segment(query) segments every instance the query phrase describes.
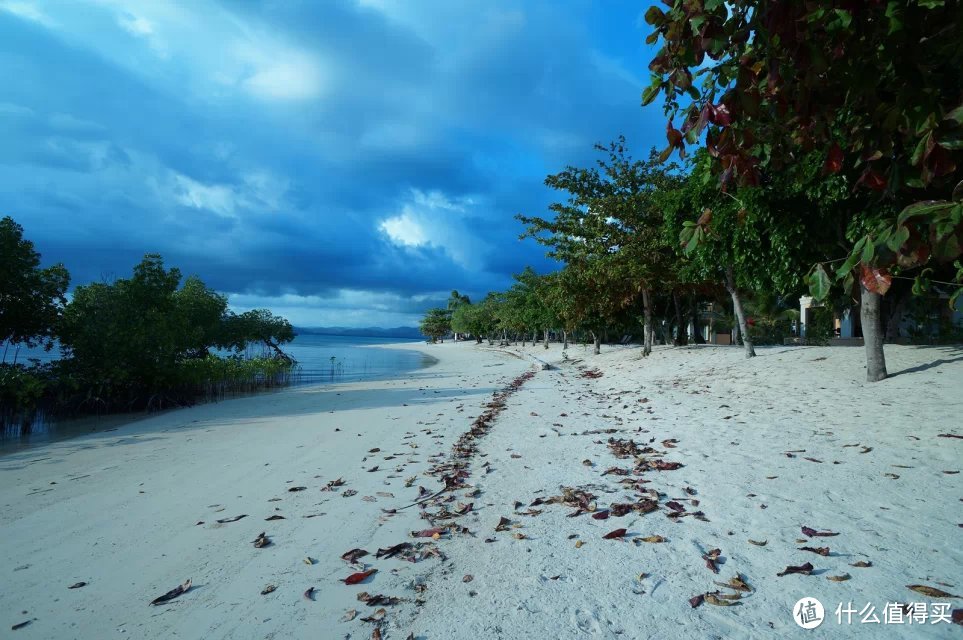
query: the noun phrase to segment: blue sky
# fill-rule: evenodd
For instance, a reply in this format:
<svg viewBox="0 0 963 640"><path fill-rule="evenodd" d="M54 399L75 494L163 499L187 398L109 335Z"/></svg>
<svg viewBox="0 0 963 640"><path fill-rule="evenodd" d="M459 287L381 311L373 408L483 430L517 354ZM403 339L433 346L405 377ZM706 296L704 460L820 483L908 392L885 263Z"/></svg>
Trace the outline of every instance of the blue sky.
<svg viewBox="0 0 963 640"><path fill-rule="evenodd" d="M552 268L534 241L520 241L515 213L542 214L555 196L543 184L544 175L593 160L592 144L625 134L637 157L664 143L665 119L658 104L642 110L638 98L648 77L643 4L628 1L422 2L411 0L283 0L245 1L0 0L0 213L17 219L48 262L64 262L77 284L126 275L145 252L160 252L168 263L226 293L235 310L266 306L303 326L413 325L423 309L443 301L454 287L473 296L504 288L527 263L544 272Z"/></svg>

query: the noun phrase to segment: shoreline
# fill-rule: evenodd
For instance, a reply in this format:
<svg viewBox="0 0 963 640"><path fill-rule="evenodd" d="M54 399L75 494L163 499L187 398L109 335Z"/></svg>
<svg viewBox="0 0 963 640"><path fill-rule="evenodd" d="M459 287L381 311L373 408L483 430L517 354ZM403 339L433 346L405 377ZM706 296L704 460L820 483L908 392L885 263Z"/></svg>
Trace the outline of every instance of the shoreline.
<svg viewBox="0 0 963 640"><path fill-rule="evenodd" d="M926 584L959 594L963 554L958 550L961 443L963 348L886 347L895 376L869 390L860 380L861 352L829 347L772 347L748 361L733 347L658 348L644 361L635 347L604 348L601 356L574 345L564 361L559 346L499 350L449 343L411 346L437 357L438 365L403 379L340 385L335 389L297 387L148 418L118 432L56 443L35 451L0 458L0 531L7 543L0 555L0 575L17 588L0 591L0 628L31 620L12 637L265 638L368 637L377 626L385 638L596 638L786 637L796 632L790 609L803 596L818 597L831 618L837 602L914 602L959 604L913 593L905 585ZM690 606L689 600L738 575L752 587L734 607ZM441 477L465 442L474 443L458 488L411 507L444 487ZM551 501L564 486L592 493L591 510L572 517L573 507ZM609 439L653 448L644 458L666 464L652 469L618 456ZM879 638L879 626L826 622L840 638ZM191 577L193 588L164 606L148 607L148 602ZM612 505L639 501L641 495L655 501L654 511L618 514ZM814 574L776 577L786 567L810 561ZM953 624L927 625L930 637L952 637ZM499 401L496 395L528 372L532 378ZM718 575L707 569L703 556L719 548ZM356 571L378 571L351 587L341 582ZM536 371L523 354L548 360L554 369ZM353 548L369 552L350 565L340 557ZM398 557L378 558L376 552L405 544ZM840 535L809 539L802 526ZM800 550L805 545L830 547L826 556ZM271 542L262 549L251 544L263 530ZM373 593L397 604L365 605ZM464 441L481 419L489 429ZM411 537L441 527L438 539ZM618 540L602 539L618 527L627 530Z"/></svg>
<svg viewBox="0 0 963 640"><path fill-rule="evenodd" d="M271 387L251 392L232 392L220 399L206 400L202 399L191 405L172 407L153 412L111 413L100 415L90 415L74 418L42 420L42 433L31 433L24 442L24 437L0 437L0 459L7 455L36 447L99 433L113 432L124 427L156 416L209 404L217 404L250 397L280 393L296 388L328 387L343 384L394 379L410 373L428 369L438 364L438 359L421 350L424 357L423 366L410 370L388 374L372 374L346 380L298 382L279 387ZM380 344L356 345L360 348L372 347L378 349L410 350L421 351L409 347L409 342Z"/></svg>
<svg viewBox="0 0 963 640"><path fill-rule="evenodd" d="M16 638L108 637L127 632L133 637L254 637L273 631L281 637L316 637L314 630L340 618L355 595L336 580L351 571L340 558L342 544L391 546L422 525L417 509L409 509L391 522L379 522L383 509L406 505L414 489L405 487L405 478L428 471L432 449L446 449L456 436L446 428L480 412L492 393L526 366L502 355L451 349L436 365L398 379L288 389L152 416L111 433L91 434L0 457L0 531L7 542L0 554L0 575L18 588L0 591L0 629L31 619ZM189 578L194 582L190 594L160 608L147 607L148 602ZM372 449L401 454L379 462L367 460ZM259 550L250 543L264 530L272 543ZM301 594L312 585L320 592L316 602L307 603ZM330 481L345 480L337 491L321 491ZM270 583L278 588L267 596L258 593ZM78 581L87 583L83 588L66 589ZM216 521L246 515L235 523ZM409 446L414 438L422 444L419 450Z"/></svg>

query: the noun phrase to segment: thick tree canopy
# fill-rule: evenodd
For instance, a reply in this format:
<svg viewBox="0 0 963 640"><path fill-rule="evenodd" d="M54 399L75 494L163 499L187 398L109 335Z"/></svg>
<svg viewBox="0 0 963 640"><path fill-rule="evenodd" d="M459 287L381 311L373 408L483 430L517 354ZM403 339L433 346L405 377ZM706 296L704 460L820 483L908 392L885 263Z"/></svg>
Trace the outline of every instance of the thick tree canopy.
<svg viewBox="0 0 963 640"><path fill-rule="evenodd" d="M23 238L23 229L11 217L4 217L0 222L0 343L7 342L24 343L33 346L43 342L49 345L65 303L65 295L69 282L69 275L63 265L40 268L40 255L34 248L33 243Z"/></svg>

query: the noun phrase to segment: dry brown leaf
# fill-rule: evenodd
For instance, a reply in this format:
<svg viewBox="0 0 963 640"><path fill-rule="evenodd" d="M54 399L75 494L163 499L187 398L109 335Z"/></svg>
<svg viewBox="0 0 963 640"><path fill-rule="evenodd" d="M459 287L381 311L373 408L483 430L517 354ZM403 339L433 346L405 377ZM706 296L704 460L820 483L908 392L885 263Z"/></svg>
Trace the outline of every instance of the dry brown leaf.
<svg viewBox="0 0 963 640"><path fill-rule="evenodd" d="M716 581L714 584L742 592L750 592L754 589L744 581L740 575L736 575L727 582L725 583Z"/></svg>
<svg viewBox="0 0 963 640"><path fill-rule="evenodd" d="M387 610L383 608L380 608L371 615L361 619L362 622L371 623L375 623L379 622L385 618L387 614Z"/></svg>
<svg viewBox="0 0 963 640"><path fill-rule="evenodd" d="M353 609L349 609L341 619L342 622L348 622L354 619L357 615L357 610Z"/></svg>
<svg viewBox="0 0 963 640"><path fill-rule="evenodd" d="M667 539L660 535L646 536L648 537L637 538L637 540L641 540L642 542L653 543L663 543Z"/></svg>
<svg viewBox="0 0 963 640"><path fill-rule="evenodd" d="M808 551L823 556L830 556L830 547L815 547L805 546L800 548L800 550Z"/></svg>
<svg viewBox="0 0 963 640"><path fill-rule="evenodd" d="M151 605L158 605L169 601L190 590L193 581L189 578L187 581L164 594L156 598L149 603Z"/></svg>
<svg viewBox="0 0 963 640"><path fill-rule="evenodd" d="M711 593L708 593L704 595L705 602L718 606L733 606L739 604L739 602L732 601L725 599L720 595Z"/></svg>
<svg viewBox="0 0 963 640"><path fill-rule="evenodd" d="M907 585L907 588L932 598L959 598L960 596L955 595L934 587L932 587L925 585Z"/></svg>
<svg viewBox="0 0 963 640"><path fill-rule="evenodd" d="M862 561L862 560L852 564L849 566L860 568L867 568L872 566L872 562L870 561Z"/></svg>
<svg viewBox="0 0 963 640"><path fill-rule="evenodd" d="M756 546L766 546L766 545L768 541L766 540L762 541L758 541L750 539L749 538L748 542Z"/></svg>
<svg viewBox="0 0 963 640"><path fill-rule="evenodd" d="M827 580L837 582L841 582L849 580L852 577L847 572L843 574L834 576L827 576Z"/></svg>
<svg viewBox="0 0 963 640"><path fill-rule="evenodd" d="M575 544L575 548L580 548L583 546L584 542L581 540L577 540Z"/></svg>
<svg viewBox="0 0 963 640"><path fill-rule="evenodd" d="M473 580L473 576L469 574L467 574L463 577L462 581L465 583L471 582Z"/></svg>
<svg viewBox="0 0 963 640"><path fill-rule="evenodd" d="M276 586L272 584L269 584L262 589L260 593L262 595L266 595L276 590Z"/></svg>
<svg viewBox="0 0 963 640"><path fill-rule="evenodd" d="M263 548L271 544L270 538L266 534L265 532L261 532L258 536L253 542L254 548Z"/></svg>
<svg viewBox="0 0 963 640"><path fill-rule="evenodd" d="M780 577L791 574L796 574L811 575L814 568L812 564L807 562L805 564L797 566L787 566L787 568L781 572L777 573L777 577Z"/></svg>

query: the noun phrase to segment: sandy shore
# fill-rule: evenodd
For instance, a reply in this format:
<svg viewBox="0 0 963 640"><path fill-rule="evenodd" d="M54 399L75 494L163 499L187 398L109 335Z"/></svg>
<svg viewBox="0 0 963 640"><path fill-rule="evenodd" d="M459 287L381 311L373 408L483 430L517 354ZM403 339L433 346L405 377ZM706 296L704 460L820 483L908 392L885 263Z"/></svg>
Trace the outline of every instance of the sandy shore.
<svg viewBox="0 0 963 640"><path fill-rule="evenodd" d="M947 623L921 625L835 624L837 603L874 604L881 621L886 602L943 602L960 609L963 600L928 598L905 587L919 583L962 594L963 440L939 435L963 435L963 349L886 347L892 378L873 386L862 385L862 350L841 348L774 348L747 362L739 349L719 347L662 348L644 362L636 349L608 349L599 356L574 346L564 362L559 347L531 352L558 365L519 383L472 445L471 458L451 457L496 393L532 369L528 360L461 342L424 348L440 363L403 379L291 390L172 412L122 428L0 457L0 638L370 638L377 625L385 638L706 638L805 636L790 615L794 602L805 596L817 597L827 609L822 633L840 637L956 637L960 629ZM691 605L689 600L738 574L752 587L735 606ZM469 475L455 479L464 486L413 507L421 486L434 495L453 460L463 460ZM615 456L608 439L631 440L667 469L638 469L635 459ZM591 512L569 517L577 509L551 500L563 486L592 493ZM614 504L640 504L647 496L655 510L593 519ZM192 589L164 606L147 603L190 577ZM405 542L425 545L400 552L411 560L374 557L376 552ZM338 581L365 567L379 570L360 584L347 586ZM370 607L357 599L360 592L403 599ZM788 565L813 564L812 575L775 576ZM340 555L356 547L370 552L351 567ZM409 534L454 522L434 540ZM716 576L702 556L719 548ZM272 542L262 549L251 544L263 530ZM799 550L801 546L830 547L829 556ZM809 538L802 526L840 535ZM623 539L603 540L604 533L626 528ZM321 490L338 478L345 482L330 491ZM658 534L664 543L640 542Z"/></svg>

